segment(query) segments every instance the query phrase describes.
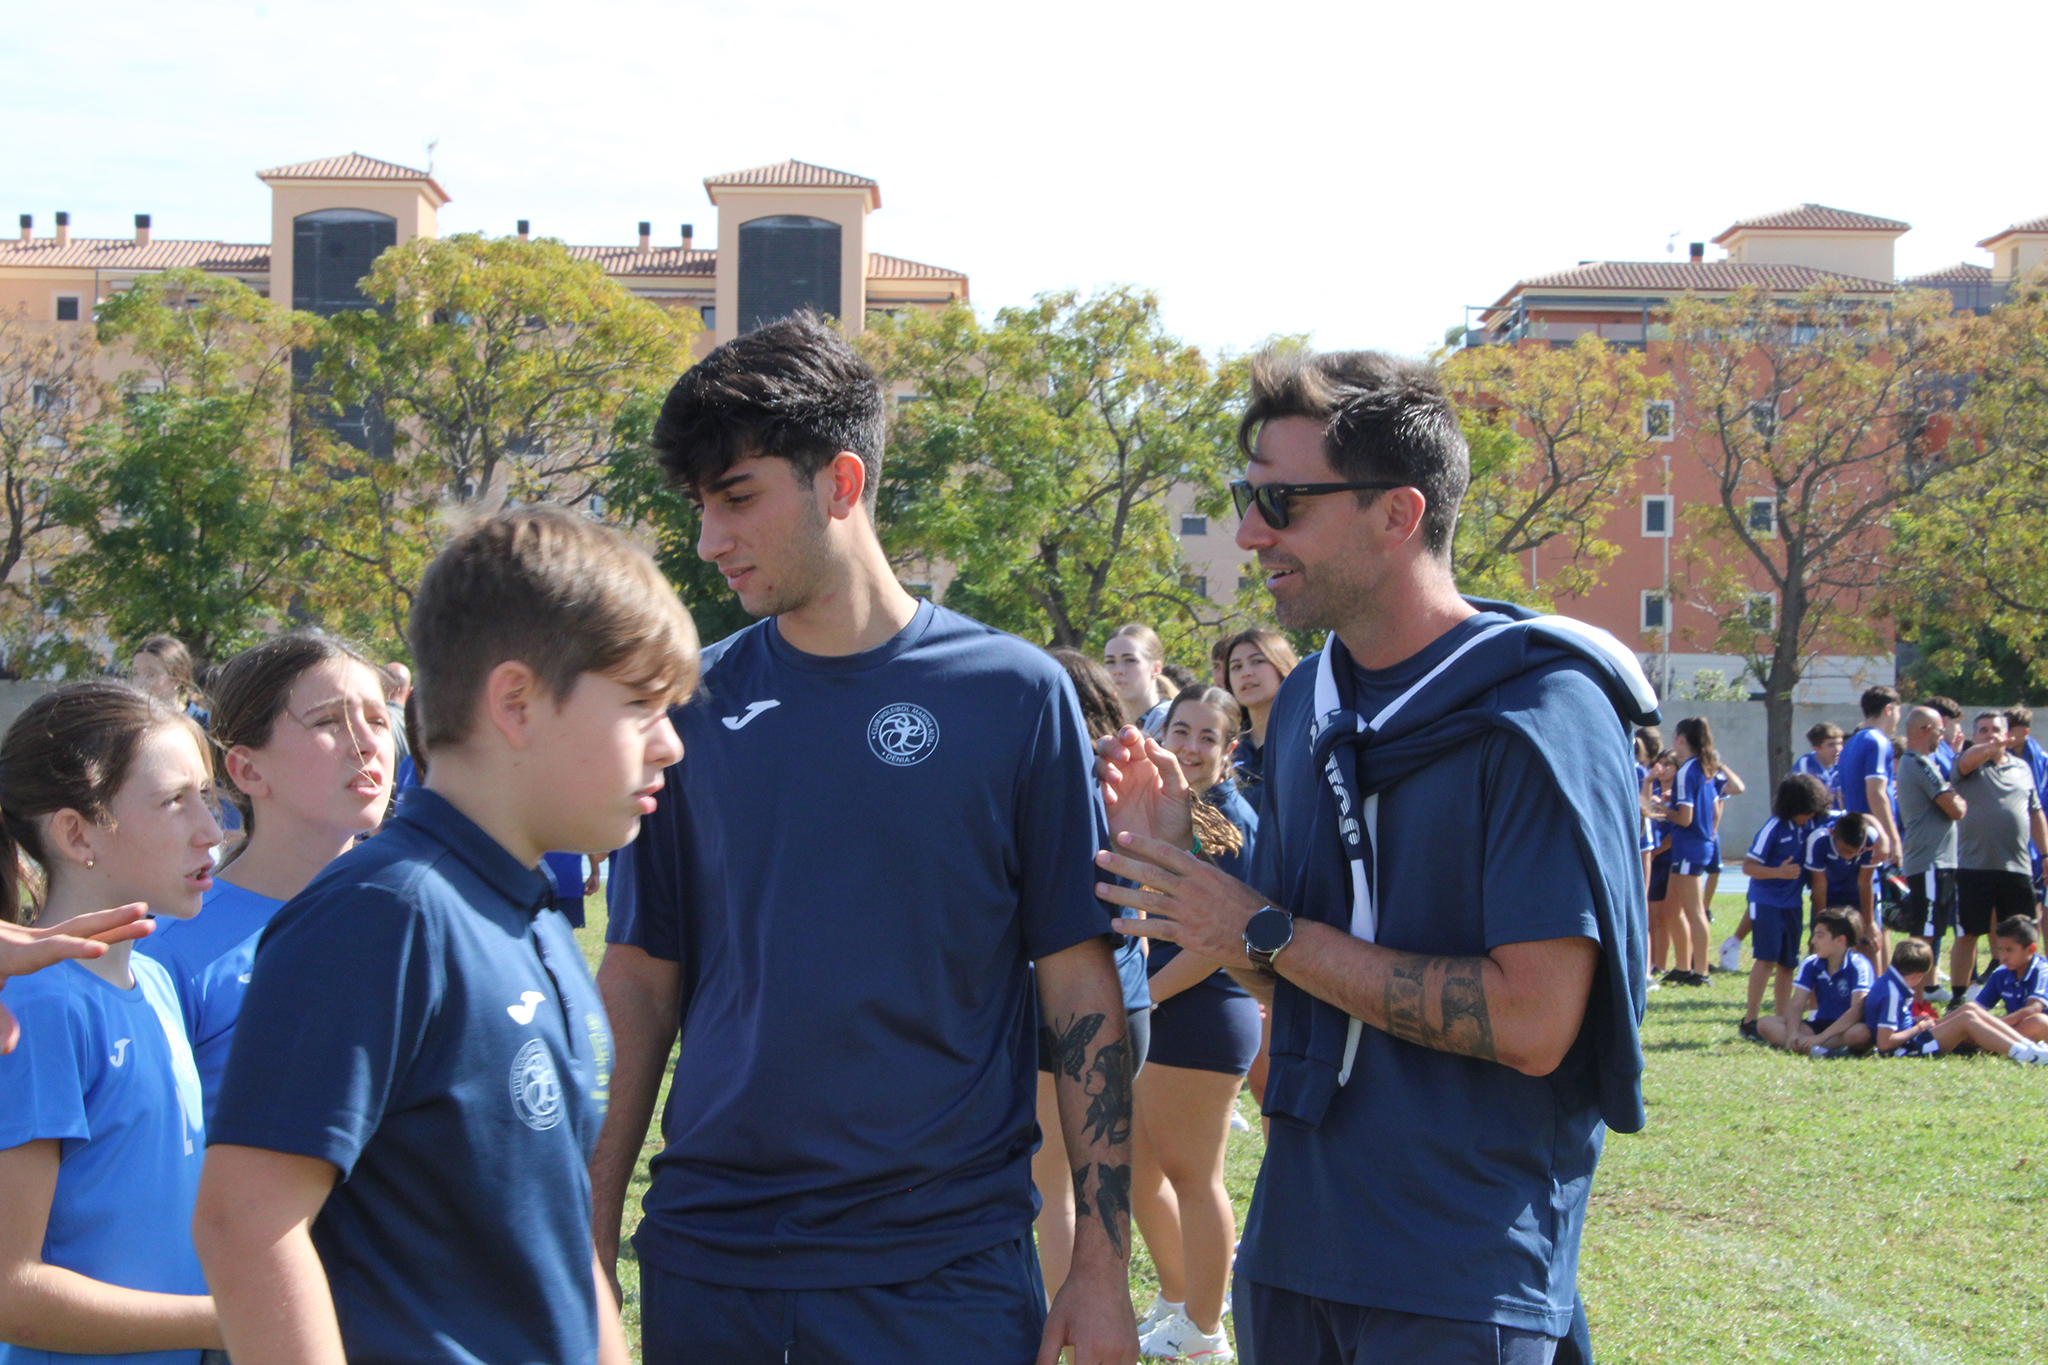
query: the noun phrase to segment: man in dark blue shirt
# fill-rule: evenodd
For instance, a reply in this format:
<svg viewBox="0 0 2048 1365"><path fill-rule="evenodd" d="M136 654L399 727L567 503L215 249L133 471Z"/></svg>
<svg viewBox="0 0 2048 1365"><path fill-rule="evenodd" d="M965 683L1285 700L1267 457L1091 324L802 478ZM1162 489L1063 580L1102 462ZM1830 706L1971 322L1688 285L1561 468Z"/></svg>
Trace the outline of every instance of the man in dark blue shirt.
<svg viewBox="0 0 2048 1365"><path fill-rule="evenodd" d="M1895 816L1895 761L1892 734L1899 721L1900 695L1895 687L1880 685L1867 689L1859 700L1863 719L1858 729L1845 741L1836 767L1843 809L1868 815L1886 841L1879 863L1897 860L1901 844Z"/></svg>
<svg viewBox="0 0 2048 1365"><path fill-rule="evenodd" d="M1235 1307L1240 1351L1255 1365L1334 1365L1365 1360L1549 1362L1574 1323L1579 1239L1604 1127L1639 1128L1645 923L1628 725L1655 722L1654 700L1632 653L1582 624L1459 597L1449 567L1449 542L1468 474L1465 447L1443 392L1426 368L1377 355L1284 353L1260 357L1240 435L1249 459L1238 545L1258 555L1282 625L1331 631L1323 652L1288 677L1269 721L1265 818L1249 886L1186 854L1185 799L1161 754L1126 730L1106 766L1119 849L1100 865L1145 887L1104 886L1103 897L1148 914L1117 927L1173 941L1231 968L1274 975L1273 1040L1265 1107L1274 1124L1240 1253Z"/></svg>
<svg viewBox="0 0 2048 1365"><path fill-rule="evenodd" d="M429 568L414 602L410 643L419 668L419 751L430 755L429 777L376 836L336 860L274 916L259 943L209 1135L193 1233L229 1349L240 1365L341 1365L344 1360L429 1364L625 1365L627 1343L591 1239L588 1168L607 1100L613 1052L601 1002L540 860L546 850L604 851L630 842L680 747L666 711L694 682L697 646L689 618L650 560L619 537L561 508L531 508L486 519L455 539Z"/></svg>
<svg viewBox="0 0 2048 1365"><path fill-rule="evenodd" d="M1123 997L1092 860L1107 834L1078 702L1062 668L1044 652L907 594L896 581L872 525L886 408L879 381L831 325L802 317L764 326L719 348L677 382L654 437L671 479L702 506L699 547L760 621L708 650L703 690L674 714L689 757L670 774L646 836L615 861L607 952L599 977L619 1045L613 1101L593 1167L601 1257L616 1256L621 1208L673 1044L681 1043L638 1235L644 1358L650 1365L981 1361L1025 1365L1070 1347L1083 1365L1134 1361L1138 1344L1128 1290L1131 1076ZM1071 1272L1048 1312L1030 1239L1037 1058L1031 990L1046 1019L1078 1217Z"/></svg>

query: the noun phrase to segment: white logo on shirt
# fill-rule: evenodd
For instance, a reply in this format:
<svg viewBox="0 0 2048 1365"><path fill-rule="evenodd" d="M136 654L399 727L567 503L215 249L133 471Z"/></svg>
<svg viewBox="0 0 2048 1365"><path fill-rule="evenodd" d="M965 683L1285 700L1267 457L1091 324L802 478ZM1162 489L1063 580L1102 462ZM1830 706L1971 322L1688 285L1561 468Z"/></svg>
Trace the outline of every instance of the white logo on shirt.
<svg viewBox="0 0 2048 1365"><path fill-rule="evenodd" d="M544 1041L537 1038L528 1040L515 1056L510 1075L510 1092L514 1111L523 1123L535 1131L546 1131L558 1125L563 1114L559 1080L550 1054Z"/></svg>
<svg viewBox="0 0 2048 1365"><path fill-rule="evenodd" d="M237 981L241 984L250 984L252 980L252 973L243 973L237 976Z"/></svg>
<svg viewBox="0 0 2048 1365"><path fill-rule="evenodd" d="M523 1026L532 1024L538 1004L546 998L542 993L530 990L522 993L520 1003L507 1006L507 1012L516 1023Z"/></svg>
<svg viewBox="0 0 2048 1365"><path fill-rule="evenodd" d="M735 717L723 717L722 722L729 730L738 731L763 712L780 705L779 700L771 699L749 703L743 715Z"/></svg>
<svg viewBox="0 0 2048 1365"><path fill-rule="evenodd" d="M910 766L922 761L934 751L940 738L939 726L934 716L922 707L905 702L887 705L875 714L868 728L868 738L871 749L882 761L892 766Z"/></svg>
<svg viewBox="0 0 2048 1365"><path fill-rule="evenodd" d="M128 1038L121 1038L115 1042L115 1052L111 1054L109 1059L112 1065L118 1068L125 1064L125 1052L132 1040Z"/></svg>

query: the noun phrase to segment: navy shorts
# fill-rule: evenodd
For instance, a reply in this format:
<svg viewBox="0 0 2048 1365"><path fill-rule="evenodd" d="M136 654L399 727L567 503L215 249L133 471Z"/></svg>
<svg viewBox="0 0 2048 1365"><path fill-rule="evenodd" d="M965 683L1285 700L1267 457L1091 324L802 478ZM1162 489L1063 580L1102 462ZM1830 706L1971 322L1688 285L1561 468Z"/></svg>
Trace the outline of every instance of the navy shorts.
<svg viewBox="0 0 2048 1365"><path fill-rule="evenodd" d="M1257 1002L1248 996L1228 994L1204 983L1189 988L1154 1007L1148 1061L1161 1065L1244 1076L1248 1073L1261 1041L1261 1015Z"/></svg>
<svg viewBox="0 0 2048 1365"><path fill-rule="evenodd" d="M1755 962L1769 962L1788 969L1797 967L1802 955L1802 916L1799 908L1785 909L1759 905L1752 901L1749 906L1752 928L1752 953Z"/></svg>
<svg viewBox="0 0 2048 1365"><path fill-rule="evenodd" d="M1690 851L1682 855L1674 853L1670 869L1672 875L1705 876L1719 867L1718 859L1711 848L1703 851Z"/></svg>
<svg viewBox="0 0 2048 1365"><path fill-rule="evenodd" d="M815 1290L749 1289L703 1283L641 1263L642 1360L648 1365L955 1365L969 1344L976 1365L1034 1365L1047 1311L1035 1248L1029 1235L958 1259L921 1279L895 1285Z"/></svg>
<svg viewBox="0 0 2048 1365"><path fill-rule="evenodd" d="M1939 1054L1940 1050L1939 1040L1930 1034L1923 1034L1907 1043L1882 1054L1887 1057L1931 1057Z"/></svg>
<svg viewBox="0 0 2048 1365"><path fill-rule="evenodd" d="M1648 902L1658 902L1667 898L1672 859L1669 851L1654 854L1651 861L1647 897Z"/></svg>
<svg viewBox="0 0 2048 1365"><path fill-rule="evenodd" d="M1235 1279L1233 1298L1237 1346L1243 1365L1445 1365L1553 1365L1560 1340L1538 1331L1353 1305L1259 1284L1240 1276Z"/></svg>

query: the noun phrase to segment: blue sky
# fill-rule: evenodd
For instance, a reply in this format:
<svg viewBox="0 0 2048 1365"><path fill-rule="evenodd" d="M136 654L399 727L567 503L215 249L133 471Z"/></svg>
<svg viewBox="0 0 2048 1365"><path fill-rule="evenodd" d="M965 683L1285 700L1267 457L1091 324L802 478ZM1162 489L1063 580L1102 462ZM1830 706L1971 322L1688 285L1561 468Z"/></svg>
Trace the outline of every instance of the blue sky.
<svg viewBox="0 0 2048 1365"><path fill-rule="evenodd" d="M749 4L318 3L105 0L91 7L30 6L11 16L0 58L0 213L34 212L41 233L67 208L80 235L126 235L135 212L152 212L159 235L262 240L268 200L255 169L352 150L418 166L437 137L436 175L453 196L442 229L510 232L517 217L574 242L628 242L641 218L666 242L691 221L701 243L716 240L704 176L794 156L878 178L885 205L870 221L870 248L965 269L984 312L1056 288L1135 283L1160 292L1172 327L1208 348L1246 349L1273 332L1418 353L1518 278L1592 259L1664 259L1741 217L1809 200L1912 221L1898 252L1902 272L1987 257L1972 244L2013 220L2048 214L2032 54L2048 34L2048 9L1996 0L1944 18L1924 5L1783 3L1510 5L1240 4Z"/></svg>

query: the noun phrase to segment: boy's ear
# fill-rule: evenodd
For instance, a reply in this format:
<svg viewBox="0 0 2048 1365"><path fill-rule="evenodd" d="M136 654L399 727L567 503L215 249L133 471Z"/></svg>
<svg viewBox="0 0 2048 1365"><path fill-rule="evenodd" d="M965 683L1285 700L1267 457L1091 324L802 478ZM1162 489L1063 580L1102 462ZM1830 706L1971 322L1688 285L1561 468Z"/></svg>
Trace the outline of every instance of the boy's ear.
<svg viewBox="0 0 2048 1365"><path fill-rule="evenodd" d="M515 751L523 751L533 743L533 725L537 717L536 708L546 700L546 691L534 670L523 661L507 660L495 666L487 676L482 697L482 720Z"/></svg>
<svg viewBox="0 0 2048 1365"><path fill-rule="evenodd" d="M822 471L827 480L829 493L828 514L835 519L844 519L861 506L867 483L867 468L859 456L849 451L840 451Z"/></svg>

